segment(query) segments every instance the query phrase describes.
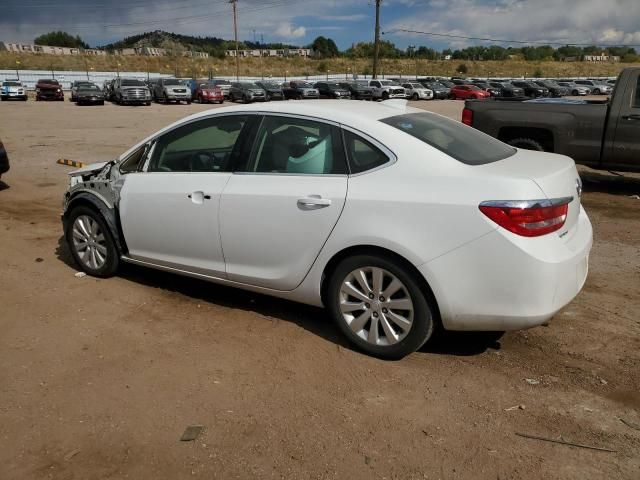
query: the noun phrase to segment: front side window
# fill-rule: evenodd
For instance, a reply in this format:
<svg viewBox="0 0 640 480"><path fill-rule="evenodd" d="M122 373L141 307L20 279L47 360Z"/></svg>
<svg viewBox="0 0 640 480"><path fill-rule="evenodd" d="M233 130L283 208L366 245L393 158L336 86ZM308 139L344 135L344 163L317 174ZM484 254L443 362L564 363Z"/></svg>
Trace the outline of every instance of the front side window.
<svg viewBox="0 0 640 480"><path fill-rule="evenodd" d="M399 115L386 118L381 121L416 138L467 165L482 165L504 159L515 154L516 149L498 140L488 136L472 128L447 118L427 113L413 113L411 114Z"/></svg>
<svg viewBox="0 0 640 480"><path fill-rule="evenodd" d="M223 116L196 121L177 128L165 134L158 139L148 168L148 172L221 172L228 171L234 147L243 127L247 120L247 116Z"/></svg>
<svg viewBox="0 0 640 480"><path fill-rule="evenodd" d="M252 159L249 163L248 172L299 174L347 174L347 169L338 128L332 125L310 120L286 117L265 116L258 131Z"/></svg>

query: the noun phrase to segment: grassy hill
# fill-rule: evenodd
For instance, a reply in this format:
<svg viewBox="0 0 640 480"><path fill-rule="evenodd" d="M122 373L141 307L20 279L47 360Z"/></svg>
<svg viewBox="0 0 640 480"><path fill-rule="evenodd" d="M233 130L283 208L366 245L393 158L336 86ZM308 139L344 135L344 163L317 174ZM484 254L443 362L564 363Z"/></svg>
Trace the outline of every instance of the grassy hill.
<svg viewBox="0 0 640 480"><path fill-rule="evenodd" d="M0 69L15 69L18 60L20 69L31 70L58 70L137 71L176 74L181 77L206 77L211 69L218 76L230 76L235 74L235 60L230 58L193 59L182 57L137 57L108 55L104 57L74 56L58 56L39 54L15 54L4 51L0 53ZM444 61L393 59L381 59L381 74L400 74L412 77L417 73L421 76L432 75L440 75L447 76L456 75L458 66L463 62L467 68L467 77L507 76L534 76L536 73L546 77L581 76L616 76L623 68L640 64L609 63L565 62L548 61L540 62L529 62L521 60L495 61ZM368 59L339 58L320 60L297 58L249 58L240 60L240 75L253 76L313 75L329 73L333 74L349 72L364 74L371 74L372 62Z"/></svg>

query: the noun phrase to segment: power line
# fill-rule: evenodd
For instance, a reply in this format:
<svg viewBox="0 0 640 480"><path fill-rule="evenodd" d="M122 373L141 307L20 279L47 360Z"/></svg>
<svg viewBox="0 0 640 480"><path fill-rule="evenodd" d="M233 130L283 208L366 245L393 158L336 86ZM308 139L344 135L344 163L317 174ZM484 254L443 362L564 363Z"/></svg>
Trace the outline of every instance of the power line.
<svg viewBox="0 0 640 480"><path fill-rule="evenodd" d="M497 39L491 38L466 36L431 32L420 31L401 28L382 32L383 35L399 32L411 33L424 35L459 39L485 41L500 43L529 44L545 45L576 46L589 46L612 47L633 47L640 46L640 44L609 44L587 43L565 42L526 41L520 40Z"/></svg>

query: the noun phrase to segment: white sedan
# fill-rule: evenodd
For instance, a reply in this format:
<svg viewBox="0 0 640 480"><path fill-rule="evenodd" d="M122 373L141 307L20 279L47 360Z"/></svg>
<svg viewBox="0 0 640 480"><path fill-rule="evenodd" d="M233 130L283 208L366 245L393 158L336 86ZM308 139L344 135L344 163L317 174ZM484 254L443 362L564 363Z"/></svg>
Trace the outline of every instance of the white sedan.
<svg viewBox="0 0 640 480"><path fill-rule="evenodd" d="M137 264L327 308L343 333L359 348L378 357L399 358L421 348L438 325L448 330L502 331L532 327L544 323L577 295L586 279L592 236L591 224L580 203L581 183L573 161L565 156L515 149L474 129L438 115L407 107L404 100L375 103L328 101L320 102L291 102L221 108L190 116L148 137L114 161L92 165L71 173L70 186L65 195L63 222L67 242L79 267L90 275L105 277L115 274L121 261Z"/></svg>

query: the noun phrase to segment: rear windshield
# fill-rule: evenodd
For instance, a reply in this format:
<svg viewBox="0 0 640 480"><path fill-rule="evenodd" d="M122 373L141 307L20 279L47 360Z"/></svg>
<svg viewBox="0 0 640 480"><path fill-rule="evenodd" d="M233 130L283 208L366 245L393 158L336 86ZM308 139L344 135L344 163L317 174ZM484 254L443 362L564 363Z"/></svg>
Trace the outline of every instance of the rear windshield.
<svg viewBox="0 0 640 480"><path fill-rule="evenodd" d="M467 165L483 165L507 158L516 153L516 149L507 145L472 128L453 120L427 113L413 113L385 118L381 121L402 131L422 141Z"/></svg>
<svg viewBox="0 0 640 480"><path fill-rule="evenodd" d="M123 80L122 82L122 86L145 86L145 85L142 81L133 79L129 80Z"/></svg>

